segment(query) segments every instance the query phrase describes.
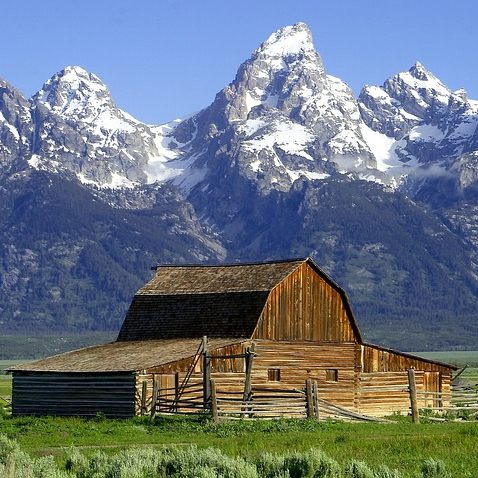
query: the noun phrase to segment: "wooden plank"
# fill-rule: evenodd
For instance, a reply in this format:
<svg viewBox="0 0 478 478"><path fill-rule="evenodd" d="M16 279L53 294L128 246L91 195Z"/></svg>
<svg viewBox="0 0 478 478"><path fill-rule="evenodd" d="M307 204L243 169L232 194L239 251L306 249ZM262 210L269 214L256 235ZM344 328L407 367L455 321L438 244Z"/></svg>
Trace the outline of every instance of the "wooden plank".
<svg viewBox="0 0 478 478"><path fill-rule="evenodd" d="M214 422L217 422L219 418L218 417L218 404L216 396L216 387L214 379L211 379L210 385L211 395L211 404L212 418Z"/></svg>
<svg viewBox="0 0 478 478"><path fill-rule="evenodd" d="M208 350L207 338L205 335L202 340L203 360L203 391L204 395L203 400L205 409L210 409L210 391L211 369L211 365L210 356Z"/></svg>
<svg viewBox="0 0 478 478"><path fill-rule="evenodd" d="M158 380L156 376L157 375L153 375L153 390L151 404L151 408L150 413L151 419L154 419L156 414L156 409L158 394Z"/></svg>
<svg viewBox="0 0 478 478"><path fill-rule="evenodd" d="M418 408L417 395L415 376L415 372L413 368L409 368L408 371L409 390L410 398L410 403L412 415L412 419L413 423L419 423L420 421Z"/></svg>
<svg viewBox="0 0 478 478"><path fill-rule="evenodd" d="M312 382L310 379L306 380L306 401L307 417L309 418L313 416L314 416L313 404L312 391Z"/></svg>
<svg viewBox="0 0 478 478"><path fill-rule="evenodd" d="M145 380L143 380L142 383L141 403L141 415L144 416L147 410L146 408L147 398L147 390L148 382Z"/></svg>
<svg viewBox="0 0 478 478"><path fill-rule="evenodd" d="M317 420L319 419L319 411L318 392L318 388L317 381L313 379L312 384L312 396L314 412L314 415Z"/></svg>

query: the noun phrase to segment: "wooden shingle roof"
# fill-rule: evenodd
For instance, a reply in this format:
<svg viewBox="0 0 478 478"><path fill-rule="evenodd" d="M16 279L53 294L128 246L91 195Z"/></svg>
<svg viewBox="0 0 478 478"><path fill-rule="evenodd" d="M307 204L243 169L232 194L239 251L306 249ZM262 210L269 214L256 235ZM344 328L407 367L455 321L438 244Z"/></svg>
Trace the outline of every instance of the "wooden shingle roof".
<svg viewBox="0 0 478 478"><path fill-rule="evenodd" d="M244 292L259 291L269 291L276 285L284 279L306 259L294 259L285 261L260 263L217 265L161 266L156 267L156 275L136 293L140 295L164 295L187 294Z"/></svg>
<svg viewBox="0 0 478 478"><path fill-rule="evenodd" d="M133 300L119 334L117 340L122 341L198 337L251 337L271 290L304 262L304 259L294 260L268 263L207 266L159 266L155 275L147 284L138 291Z"/></svg>
<svg viewBox="0 0 478 478"><path fill-rule="evenodd" d="M200 339L176 339L172 340L156 340L125 342L114 342L80 349L28 363L16 365L9 368L7 372L53 372L74 373L133 372L166 364L194 356L200 344ZM208 339L208 346L211 350L244 341L246 339L230 338L221 338L219 339Z"/></svg>

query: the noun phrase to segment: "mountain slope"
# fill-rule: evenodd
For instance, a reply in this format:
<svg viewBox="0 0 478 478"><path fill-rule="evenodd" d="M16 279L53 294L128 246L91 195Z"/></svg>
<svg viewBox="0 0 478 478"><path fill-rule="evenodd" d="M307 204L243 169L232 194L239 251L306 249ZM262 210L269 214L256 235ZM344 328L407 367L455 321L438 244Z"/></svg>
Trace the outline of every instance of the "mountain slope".
<svg viewBox="0 0 478 478"><path fill-rule="evenodd" d="M28 176L11 180L6 188L0 189L0 279L0 294L3 298L0 307L0 329L19 332L65 331L112 330L118 329L134 293L149 278L151 266L159 262L177 262L218 261L225 253L217 240L200 225L191 207L183 202L177 192L167 186L153 187L147 193L155 198L154 205L147 209L120 209L107 205L82 185L45 172L33 172Z"/></svg>
<svg viewBox="0 0 478 478"><path fill-rule="evenodd" d="M234 80L217 94L212 104L188 118L157 126L143 124L116 106L107 87L96 76L77 66L68 67L54 75L29 101L5 81L0 83L0 260L1 331L116 329L135 289L148 277L149 267L157 262L188 262L254 260L314 255L320 265L349 290L360 324L370 339L402 348L465 347L476 342L478 297L478 102L468 99L462 90L452 91L419 63L385 81L382 86L365 86L357 100L344 82L327 73L307 25L300 23L275 31L239 68ZM402 331L414 329L413 338Z"/></svg>

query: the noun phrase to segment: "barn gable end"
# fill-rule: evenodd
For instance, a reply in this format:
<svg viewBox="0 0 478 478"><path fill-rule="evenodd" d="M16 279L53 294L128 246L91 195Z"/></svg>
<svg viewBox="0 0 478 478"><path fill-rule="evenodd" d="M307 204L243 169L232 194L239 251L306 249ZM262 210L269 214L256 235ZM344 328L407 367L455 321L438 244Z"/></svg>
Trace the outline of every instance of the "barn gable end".
<svg viewBox="0 0 478 478"><path fill-rule="evenodd" d="M360 341L360 334L357 327L349 304L344 292L319 269L309 258L304 261L285 278L273 288L269 295L253 335L255 339L313 341L336 341L343 342Z"/></svg>

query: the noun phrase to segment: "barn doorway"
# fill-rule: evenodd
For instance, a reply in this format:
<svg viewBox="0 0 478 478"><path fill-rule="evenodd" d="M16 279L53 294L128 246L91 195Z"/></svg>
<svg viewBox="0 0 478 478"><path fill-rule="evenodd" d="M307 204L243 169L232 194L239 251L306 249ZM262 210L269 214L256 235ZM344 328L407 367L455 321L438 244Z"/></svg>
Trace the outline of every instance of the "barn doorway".
<svg viewBox="0 0 478 478"><path fill-rule="evenodd" d="M436 408L441 406L440 394L441 390L441 376L440 372L424 372L424 392L426 392L424 399L424 408Z"/></svg>

